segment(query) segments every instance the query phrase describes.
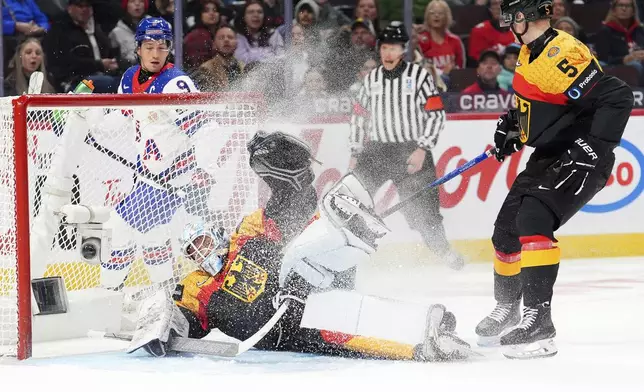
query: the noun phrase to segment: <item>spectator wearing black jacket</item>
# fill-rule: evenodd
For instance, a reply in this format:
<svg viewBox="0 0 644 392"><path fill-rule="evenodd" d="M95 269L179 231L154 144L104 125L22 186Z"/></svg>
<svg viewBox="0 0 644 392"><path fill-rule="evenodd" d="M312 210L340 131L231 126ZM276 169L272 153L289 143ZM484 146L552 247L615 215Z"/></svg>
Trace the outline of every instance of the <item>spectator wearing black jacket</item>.
<svg viewBox="0 0 644 392"><path fill-rule="evenodd" d="M43 42L43 47L48 62L47 66L54 78L56 84L60 86L63 91L68 91L74 88L77 83L83 79L91 79L94 83L96 93L116 92L119 81L119 67L108 37L94 21L93 16L93 9L89 0L68 0L67 13L54 23Z"/></svg>
<svg viewBox="0 0 644 392"><path fill-rule="evenodd" d="M5 80L4 88L5 96L15 96L27 93L30 76L36 71L43 72L44 78L40 93L57 93L49 81L49 75L45 67L44 57L40 41L34 37L28 38L19 45L15 54L11 60L9 67L11 71Z"/></svg>
<svg viewBox="0 0 644 392"><path fill-rule="evenodd" d="M265 17L265 23L268 28L273 30L284 23L284 20L280 4L278 0L263 0L264 11Z"/></svg>
<svg viewBox="0 0 644 392"><path fill-rule="evenodd" d="M632 0L613 0L603 26L597 34L595 38L595 48L598 54L598 58L602 65L628 65L635 68L640 72L640 76L644 75L644 67L642 62L644 59L644 30L639 19L636 3Z"/></svg>

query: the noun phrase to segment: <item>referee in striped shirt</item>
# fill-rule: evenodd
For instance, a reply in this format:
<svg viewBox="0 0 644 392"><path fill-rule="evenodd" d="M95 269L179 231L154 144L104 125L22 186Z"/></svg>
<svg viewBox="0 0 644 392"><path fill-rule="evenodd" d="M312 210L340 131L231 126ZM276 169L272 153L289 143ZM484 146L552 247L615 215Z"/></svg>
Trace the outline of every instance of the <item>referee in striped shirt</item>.
<svg viewBox="0 0 644 392"><path fill-rule="evenodd" d="M446 116L439 93L430 74L420 66L403 60L409 40L405 27L399 22L393 22L379 35L378 46L382 64L367 75L358 94L351 123L350 143L353 157L350 167L373 195L387 180L392 180L398 189L400 197L404 199L436 179L435 168L431 152L444 126ZM401 210L411 228L419 231L428 247L443 262L455 269L461 269L465 261L461 255L452 250L446 238L439 207L438 188L433 188Z"/></svg>

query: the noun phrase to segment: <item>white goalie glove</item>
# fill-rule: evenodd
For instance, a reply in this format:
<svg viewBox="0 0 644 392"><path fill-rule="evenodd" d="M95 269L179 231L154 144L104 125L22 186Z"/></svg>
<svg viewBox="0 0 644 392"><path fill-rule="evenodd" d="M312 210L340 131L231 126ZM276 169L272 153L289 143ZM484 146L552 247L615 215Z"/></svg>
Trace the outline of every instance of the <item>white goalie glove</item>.
<svg viewBox="0 0 644 392"><path fill-rule="evenodd" d="M128 348L128 354L142 348L150 354L157 357L161 357L167 355L167 347L171 337L179 336L184 337L188 337L189 331L189 323L177 305L176 306L167 292L160 290L152 296L146 299L141 305L135 331L131 342Z"/></svg>
<svg viewBox="0 0 644 392"><path fill-rule="evenodd" d="M390 231L373 210L373 201L370 194L353 174L349 174L344 177L323 197L320 208L320 218L311 223L293 242L285 252L280 273L280 286L284 287L290 273L297 273L310 284L321 289L328 288L334 281L336 274L350 269L367 260L377 250L377 240Z"/></svg>

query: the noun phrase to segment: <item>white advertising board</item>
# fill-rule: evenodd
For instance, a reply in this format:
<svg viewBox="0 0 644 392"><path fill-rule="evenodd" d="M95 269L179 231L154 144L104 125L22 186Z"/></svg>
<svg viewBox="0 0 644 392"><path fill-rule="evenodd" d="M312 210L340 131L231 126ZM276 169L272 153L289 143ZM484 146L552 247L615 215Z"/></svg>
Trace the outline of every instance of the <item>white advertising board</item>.
<svg viewBox="0 0 644 392"><path fill-rule="evenodd" d="M640 131L644 126L644 112L635 111L628 124L621 145L615 149L616 161L608 185L581 211L557 232L565 257L578 257L644 254L644 219L637 218L644 216L644 179L641 172L644 162L644 134ZM500 163L491 158L440 187L441 209L448 238L458 247L475 259L491 249L490 239L497 213L516 175L524 168L532 149L527 148ZM286 124L278 122L266 125L269 130L281 130L300 136L309 143L322 165L316 167L316 187L320 195L336 180L347 172L350 158L348 144L349 126L345 119L336 117L327 122L321 120L313 124ZM492 146L493 133L498 116L493 114L452 114L433 152L438 176L445 174ZM393 232L382 243L421 243L420 236L409 228L400 213L386 219ZM377 211L384 211L399 201L395 188L391 183L386 183L376 194Z"/></svg>

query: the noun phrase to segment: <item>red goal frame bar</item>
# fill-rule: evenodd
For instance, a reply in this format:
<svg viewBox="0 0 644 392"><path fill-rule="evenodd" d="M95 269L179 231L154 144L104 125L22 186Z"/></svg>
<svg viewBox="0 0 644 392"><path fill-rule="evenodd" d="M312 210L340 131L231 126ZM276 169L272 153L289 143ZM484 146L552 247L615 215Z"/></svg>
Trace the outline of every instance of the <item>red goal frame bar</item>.
<svg viewBox="0 0 644 392"><path fill-rule="evenodd" d="M237 103L257 104L258 120L260 125L267 111L262 93L188 93L183 94L69 94L24 95L12 100L14 128L14 159L16 232L17 308L18 313L17 350L17 360L23 360L32 357L32 329L31 284L29 187L27 118L29 108L54 108L79 107L167 105L189 104L198 105Z"/></svg>

